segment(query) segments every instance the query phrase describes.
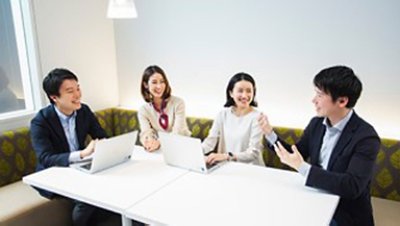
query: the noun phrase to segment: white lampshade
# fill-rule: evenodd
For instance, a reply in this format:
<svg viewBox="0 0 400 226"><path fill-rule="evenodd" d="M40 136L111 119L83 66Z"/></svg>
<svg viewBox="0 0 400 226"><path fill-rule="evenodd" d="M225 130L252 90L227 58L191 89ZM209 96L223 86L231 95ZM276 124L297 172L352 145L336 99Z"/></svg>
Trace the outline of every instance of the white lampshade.
<svg viewBox="0 0 400 226"><path fill-rule="evenodd" d="M107 16L109 18L117 19L130 18L135 18L137 17L137 13L134 2L133 0L110 0L109 3L108 7Z"/></svg>

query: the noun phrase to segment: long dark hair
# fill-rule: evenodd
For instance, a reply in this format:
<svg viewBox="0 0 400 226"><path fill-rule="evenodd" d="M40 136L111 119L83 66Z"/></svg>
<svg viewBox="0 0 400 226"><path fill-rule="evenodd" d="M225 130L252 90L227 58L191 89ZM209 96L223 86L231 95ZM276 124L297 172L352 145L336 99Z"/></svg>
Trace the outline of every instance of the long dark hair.
<svg viewBox="0 0 400 226"><path fill-rule="evenodd" d="M235 84L240 81L247 81L251 83L253 87L254 92L252 100L250 104L250 106L258 107L256 106L258 105L256 101L255 102L256 91L256 87L254 79L249 74L242 72L235 74L230 80L226 89L226 103L224 104L224 108L225 107L235 106L235 103L233 99L230 95L230 93L233 89Z"/></svg>
<svg viewBox="0 0 400 226"><path fill-rule="evenodd" d="M168 80L165 73L159 66L155 65L151 65L146 68L142 76L141 87L141 93L143 97L146 102L152 102L152 98L148 88L145 87L145 84L147 84L151 76L156 73L160 74L163 78L166 85L165 91L164 92L162 98L165 99L169 98L171 95L171 88L169 84Z"/></svg>

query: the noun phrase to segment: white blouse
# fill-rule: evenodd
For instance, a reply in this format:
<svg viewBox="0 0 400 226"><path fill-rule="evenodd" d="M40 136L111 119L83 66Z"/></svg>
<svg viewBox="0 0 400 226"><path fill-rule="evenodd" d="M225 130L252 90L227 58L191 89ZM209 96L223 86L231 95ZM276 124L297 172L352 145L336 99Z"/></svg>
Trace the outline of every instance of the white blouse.
<svg viewBox="0 0 400 226"><path fill-rule="evenodd" d="M250 163L258 165L265 165L263 161L261 150L262 150L262 132L258 122L259 111L255 109L247 114L242 116L236 116L233 112L232 106L221 111L217 116L210 130L207 138L203 141L202 146L205 153L213 151L217 143L218 143L217 153L226 153L231 152L237 156L238 161L241 162Z"/></svg>

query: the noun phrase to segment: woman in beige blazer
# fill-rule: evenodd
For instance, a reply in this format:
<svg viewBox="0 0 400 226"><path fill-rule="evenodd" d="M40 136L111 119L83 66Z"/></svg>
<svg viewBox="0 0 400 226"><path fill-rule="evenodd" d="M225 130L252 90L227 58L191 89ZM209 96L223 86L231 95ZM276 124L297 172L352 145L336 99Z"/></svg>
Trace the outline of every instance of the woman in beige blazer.
<svg viewBox="0 0 400 226"><path fill-rule="evenodd" d="M183 99L171 95L171 88L165 73L159 66L153 65L146 68L143 74L141 84L141 93L146 103L139 110L138 115L141 133L140 134L140 140L145 150L151 152L160 149L160 143L158 139L157 131L170 132L188 136L191 135L186 122L185 113L185 105Z"/></svg>

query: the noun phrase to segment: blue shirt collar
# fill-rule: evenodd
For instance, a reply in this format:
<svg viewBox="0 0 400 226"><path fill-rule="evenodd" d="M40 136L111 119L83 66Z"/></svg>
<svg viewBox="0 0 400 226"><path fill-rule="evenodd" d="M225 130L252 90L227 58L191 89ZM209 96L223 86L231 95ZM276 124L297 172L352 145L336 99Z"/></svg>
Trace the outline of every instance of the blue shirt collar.
<svg viewBox="0 0 400 226"><path fill-rule="evenodd" d="M61 120L66 121L71 118L77 117L76 116L77 112L75 111L69 116L66 115L60 111L56 105L53 105L56 112L56 113Z"/></svg>
<svg viewBox="0 0 400 226"><path fill-rule="evenodd" d="M323 123L328 129L332 129L333 128L341 132L342 132L345 127L350 119L354 111L355 110L351 109L346 116L335 125L333 126L330 125L330 123L328 123L328 119L326 116L325 118L323 122Z"/></svg>

